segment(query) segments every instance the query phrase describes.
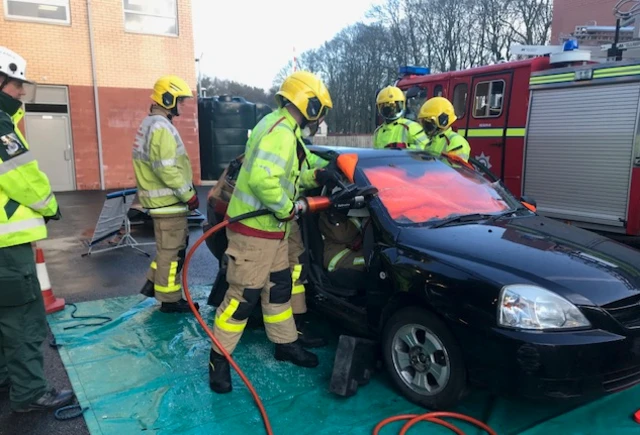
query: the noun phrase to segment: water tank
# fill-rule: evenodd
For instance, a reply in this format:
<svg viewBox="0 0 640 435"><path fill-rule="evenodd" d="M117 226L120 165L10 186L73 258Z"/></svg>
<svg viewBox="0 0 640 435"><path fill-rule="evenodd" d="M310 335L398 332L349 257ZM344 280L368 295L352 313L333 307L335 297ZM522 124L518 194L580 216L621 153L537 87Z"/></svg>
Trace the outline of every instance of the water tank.
<svg viewBox="0 0 640 435"><path fill-rule="evenodd" d="M225 168L231 160L244 152L249 132L257 124L257 105L248 101L242 97L225 95L214 97L206 97L200 98L198 103L199 117L199 132L202 180L217 180ZM266 110L261 106L260 113L260 119Z"/></svg>

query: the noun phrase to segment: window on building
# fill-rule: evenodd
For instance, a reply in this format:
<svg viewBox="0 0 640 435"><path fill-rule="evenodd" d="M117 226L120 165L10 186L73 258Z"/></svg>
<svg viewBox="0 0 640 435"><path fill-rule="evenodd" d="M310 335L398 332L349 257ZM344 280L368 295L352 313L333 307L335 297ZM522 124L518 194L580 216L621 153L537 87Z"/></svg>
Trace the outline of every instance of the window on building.
<svg viewBox="0 0 640 435"><path fill-rule="evenodd" d="M503 100L505 85L504 80L495 80L497 81L485 82L481 82L476 85L475 96L474 111L473 113L475 118L485 118L498 117L502 114Z"/></svg>
<svg viewBox="0 0 640 435"><path fill-rule="evenodd" d="M455 86L453 94L453 104L456 117L460 119L464 117L466 110L467 99L468 91L468 87L467 83L460 83Z"/></svg>
<svg viewBox="0 0 640 435"><path fill-rule="evenodd" d="M12 19L53 23L64 24L70 24L69 0L4 0L5 18Z"/></svg>
<svg viewBox="0 0 640 435"><path fill-rule="evenodd" d="M125 29L132 32L162 35L178 36L177 0L123 0L124 10Z"/></svg>
<svg viewBox="0 0 640 435"><path fill-rule="evenodd" d="M442 97L443 95L443 86L441 85L437 85L434 90L434 97Z"/></svg>

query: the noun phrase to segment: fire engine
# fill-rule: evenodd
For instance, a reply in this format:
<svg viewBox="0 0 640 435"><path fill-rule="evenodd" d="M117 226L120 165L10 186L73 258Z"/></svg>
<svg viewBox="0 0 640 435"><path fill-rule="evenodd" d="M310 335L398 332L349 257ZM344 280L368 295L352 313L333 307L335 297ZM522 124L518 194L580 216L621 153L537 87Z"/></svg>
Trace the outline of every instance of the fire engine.
<svg viewBox="0 0 640 435"><path fill-rule="evenodd" d="M591 60L589 51L579 49L575 40L560 46L513 46L511 51L531 58L445 73L431 74L427 67L400 67L400 76L395 84L404 91L407 98L407 117L414 119L421 105L429 97L442 96L452 101L458 118L452 128L466 137L471 147L471 155L504 183L517 198L525 195L536 200L540 214L588 229L607 233L636 236L640 235L640 141L638 121L640 117L640 62L624 61L595 62Z"/></svg>

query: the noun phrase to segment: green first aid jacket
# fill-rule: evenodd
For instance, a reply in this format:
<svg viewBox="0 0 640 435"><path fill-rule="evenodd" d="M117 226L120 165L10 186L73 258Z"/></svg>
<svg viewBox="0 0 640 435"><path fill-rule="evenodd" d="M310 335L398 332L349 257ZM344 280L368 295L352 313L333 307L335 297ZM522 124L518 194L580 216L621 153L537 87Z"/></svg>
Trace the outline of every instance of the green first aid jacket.
<svg viewBox="0 0 640 435"><path fill-rule="evenodd" d="M0 109L0 248L18 245L44 239L48 236L43 216L54 216L58 209L58 203L51 189L48 177L40 170L34 156L29 150L28 144L16 125L24 115L24 111L20 110L12 117Z"/></svg>
<svg viewBox="0 0 640 435"><path fill-rule="evenodd" d="M293 202L299 197L299 189L316 187L315 170L326 165L326 161L313 155L307 150L302 141L299 127L295 120L284 107L264 117L253 129L246 146L244 160L238 175L235 188L227 210L227 217L231 218L254 211L268 209L273 213L262 216L251 218L229 225L229 230L249 236L272 239L283 239L288 236L289 224L278 220L289 216L293 207Z"/></svg>
<svg viewBox="0 0 640 435"><path fill-rule="evenodd" d="M149 210L152 215L181 213L188 210L186 203L195 193L191 163L180 135L175 127L167 117L162 112L153 110L143 121L139 128L135 139L132 156L139 197L141 205Z"/></svg>
<svg viewBox="0 0 640 435"><path fill-rule="evenodd" d="M470 146L467 140L462 136L450 128L434 137L424 150L439 155L444 152L456 155L462 158L466 161L468 161L470 154Z"/></svg>
<svg viewBox="0 0 640 435"><path fill-rule="evenodd" d="M428 144L428 139L421 125L414 121L405 118L401 118L391 123L380 125L374 132L374 149L381 149L387 147L394 147L416 149L422 149Z"/></svg>

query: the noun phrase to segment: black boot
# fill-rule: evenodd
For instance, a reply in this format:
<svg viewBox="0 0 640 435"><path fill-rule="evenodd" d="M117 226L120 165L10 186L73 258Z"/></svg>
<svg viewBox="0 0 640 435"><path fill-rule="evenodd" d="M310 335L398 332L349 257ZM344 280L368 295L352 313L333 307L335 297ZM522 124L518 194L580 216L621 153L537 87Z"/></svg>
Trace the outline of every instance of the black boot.
<svg viewBox="0 0 640 435"><path fill-rule="evenodd" d="M310 348L316 348L323 347L327 345L327 341L323 337L319 336L314 336L309 327L309 322L305 319L303 314L295 314L294 317L296 326L298 333L298 340L303 347Z"/></svg>
<svg viewBox="0 0 640 435"><path fill-rule="evenodd" d="M212 349L210 350L209 369L209 382L211 390L217 393L222 394L227 393L232 391L232 386L230 374L230 364L224 356L219 354Z"/></svg>
<svg viewBox="0 0 640 435"><path fill-rule="evenodd" d="M148 280L146 282L140 291L140 293L147 297L151 298L155 296L154 284L152 281Z"/></svg>
<svg viewBox="0 0 640 435"><path fill-rule="evenodd" d="M74 395L73 391L65 390L58 392L53 388L52 388L37 400L20 408L15 410L14 412L23 413L34 411L46 411L55 410L69 404L73 401Z"/></svg>
<svg viewBox="0 0 640 435"><path fill-rule="evenodd" d="M172 303L162 302L160 309L161 312L166 313L187 313L192 311L187 301L181 298L180 301ZM195 307L199 312L199 304L196 302L194 302Z"/></svg>
<svg viewBox="0 0 640 435"><path fill-rule="evenodd" d="M294 364L299 366L311 368L318 366L319 362L316 355L304 349L299 341L299 340L289 344L275 344L275 358L280 361L290 361Z"/></svg>

